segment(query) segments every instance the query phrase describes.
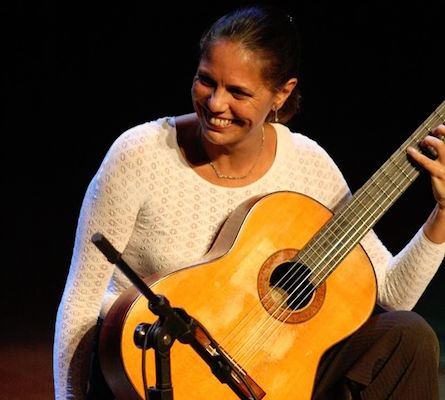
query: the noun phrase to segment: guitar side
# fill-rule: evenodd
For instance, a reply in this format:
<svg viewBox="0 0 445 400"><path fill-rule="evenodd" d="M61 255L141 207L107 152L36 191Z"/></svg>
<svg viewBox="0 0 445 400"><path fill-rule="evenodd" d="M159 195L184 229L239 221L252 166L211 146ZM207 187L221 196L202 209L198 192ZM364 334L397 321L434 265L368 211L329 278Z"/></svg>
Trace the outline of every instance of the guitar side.
<svg viewBox="0 0 445 400"><path fill-rule="evenodd" d="M241 210L226 222L207 258L196 264L154 281L152 276L150 287L154 292L165 295L173 307L181 307L205 326L212 336L265 393L264 399L296 398L310 400L319 359L327 349L359 328L370 315L375 304L376 290L374 271L366 254L360 245L356 246L329 276L310 303L303 308L292 313L292 318L279 319L279 315L273 315L275 307L266 307L273 297L264 288L265 282L278 265L276 259L283 262L304 247L311 239L332 217L332 213L313 199L293 192L276 192L255 200L245 210ZM118 298L105 319L100 339L100 357L106 379L117 398L134 399L144 398L141 370L141 350L134 345L133 336L136 327L142 322L153 323L157 318L148 309L146 299L137 292L135 288L131 288ZM172 380L175 399L201 399L210 397L217 400L238 398L228 386L220 383L205 363L191 347L177 342L171 348ZM147 353L147 379L150 385L155 385L154 354L150 349Z"/></svg>

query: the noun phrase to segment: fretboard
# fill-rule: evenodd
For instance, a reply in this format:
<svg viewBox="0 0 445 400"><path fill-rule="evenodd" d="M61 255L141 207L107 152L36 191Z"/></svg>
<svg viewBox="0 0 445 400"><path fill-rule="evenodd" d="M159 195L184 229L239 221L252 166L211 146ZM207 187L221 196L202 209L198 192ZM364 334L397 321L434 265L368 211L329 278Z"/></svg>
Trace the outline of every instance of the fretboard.
<svg viewBox="0 0 445 400"><path fill-rule="evenodd" d="M334 269L405 191L418 176L420 172L420 168L407 157L406 149L410 146L420 149L420 143L436 126L445 121L445 100L414 132L392 155L329 221L304 248L298 255L298 260L310 268L316 274L318 284L324 281Z"/></svg>

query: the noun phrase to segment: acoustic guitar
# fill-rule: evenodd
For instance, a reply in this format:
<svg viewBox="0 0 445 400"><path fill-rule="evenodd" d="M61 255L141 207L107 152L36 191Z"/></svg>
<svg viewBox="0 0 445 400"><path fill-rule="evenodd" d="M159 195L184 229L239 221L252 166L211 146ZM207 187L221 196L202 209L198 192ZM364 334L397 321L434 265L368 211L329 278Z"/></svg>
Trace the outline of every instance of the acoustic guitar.
<svg viewBox="0 0 445 400"><path fill-rule="evenodd" d="M361 239L418 176L419 168L406 157L407 146L419 147L419 143L433 128L445 120L445 100L344 206L335 214L313 199L295 192L277 192L254 198L239 206L225 222L211 249L200 262L163 277L151 277L145 281L153 292L164 295L173 307L181 307L204 326L218 344L218 348L199 338L203 351L209 354L222 351L238 370L233 377L244 391L245 398L268 399L310 399L318 364L325 351L358 329L372 313L376 298L376 283L373 268L367 255L359 243ZM141 322L154 323L157 318L147 307L147 301L135 287L131 287L116 300L106 317L100 335L99 355L106 380L118 399L144 399L144 383L141 371L143 351L134 343L134 333ZM226 400L240 398L229 385L221 384L194 348L176 341L171 349L171 369L174 397L178 400L199 400L203 399ZM156 379L154 351L145 352L147 369L146 380L153 386ZM241 386L249 384L250 392Z"/></svg>

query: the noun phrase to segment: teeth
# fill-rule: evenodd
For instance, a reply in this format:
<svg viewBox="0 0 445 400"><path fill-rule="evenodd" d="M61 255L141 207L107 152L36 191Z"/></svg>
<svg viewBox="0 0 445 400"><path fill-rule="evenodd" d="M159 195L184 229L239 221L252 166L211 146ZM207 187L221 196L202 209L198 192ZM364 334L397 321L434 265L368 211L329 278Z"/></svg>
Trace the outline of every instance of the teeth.
<svg viewBox="0 0 445 400"><path fill-rule="evenodd" d="M223 127L227 126L232 122L229 120L225 119L221 119L213 117L209 120L210 123L216 126L220 126Z"/></svg>

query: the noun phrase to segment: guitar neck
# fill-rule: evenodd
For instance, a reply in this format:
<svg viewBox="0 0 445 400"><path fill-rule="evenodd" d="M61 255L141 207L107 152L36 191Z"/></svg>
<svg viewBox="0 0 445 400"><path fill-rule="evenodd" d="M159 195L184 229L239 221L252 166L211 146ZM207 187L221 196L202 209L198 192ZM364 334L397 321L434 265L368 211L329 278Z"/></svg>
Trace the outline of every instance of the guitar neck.
<svg viewBox="0 0 445 400"><path fill-rule="evenodd" d="M436 126L445 121L445 100L413 133L391 156L332 218L317 234L299 254L298 259L313 271L317 271L318 281L323 282L334 269L405 191L418 176L420 172L419 167L410 161L406 154L407 147L411 146L420 149L420 143Z"/></svg>

